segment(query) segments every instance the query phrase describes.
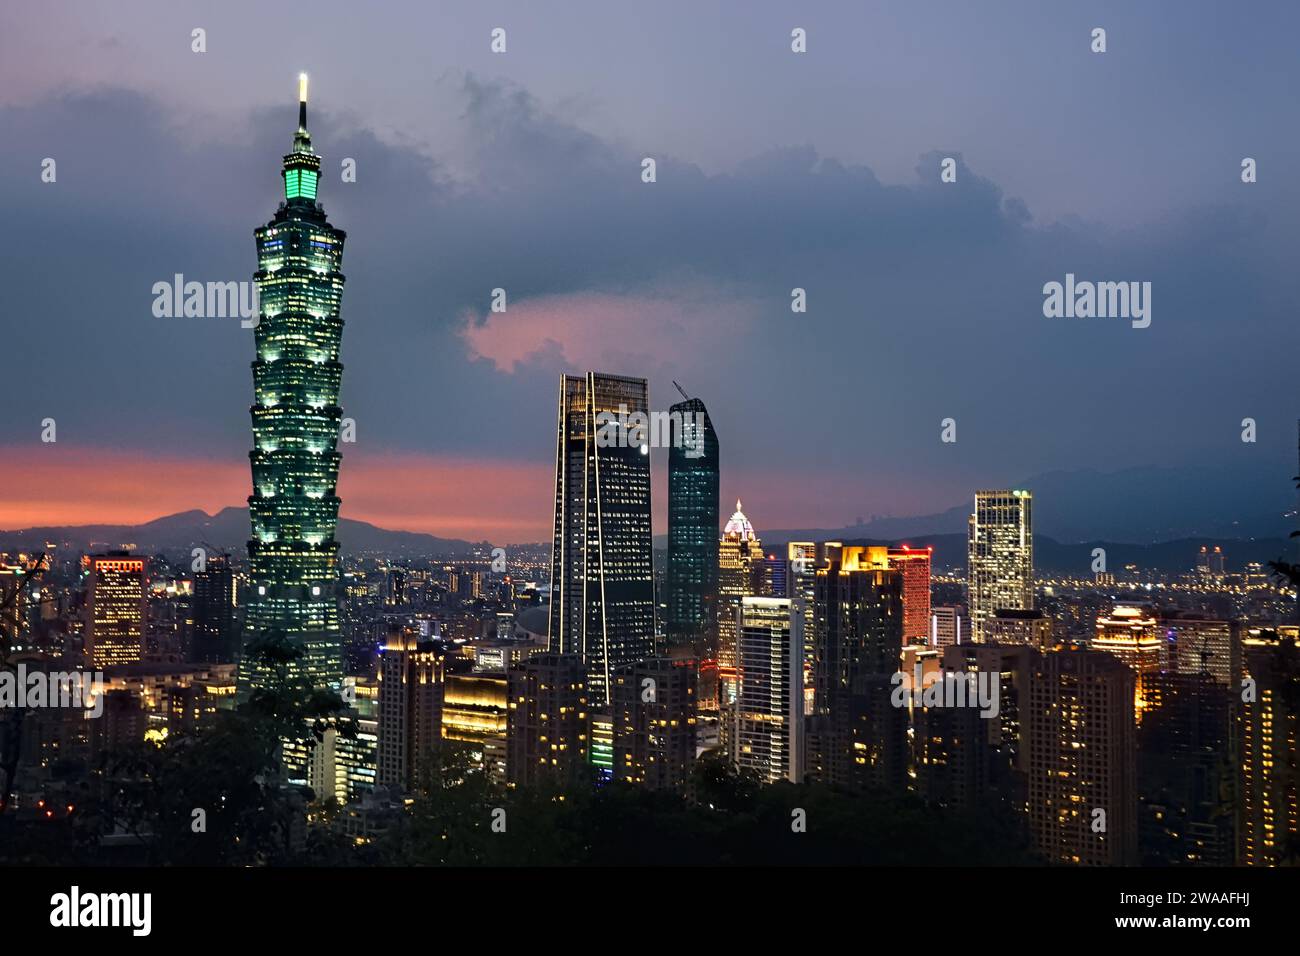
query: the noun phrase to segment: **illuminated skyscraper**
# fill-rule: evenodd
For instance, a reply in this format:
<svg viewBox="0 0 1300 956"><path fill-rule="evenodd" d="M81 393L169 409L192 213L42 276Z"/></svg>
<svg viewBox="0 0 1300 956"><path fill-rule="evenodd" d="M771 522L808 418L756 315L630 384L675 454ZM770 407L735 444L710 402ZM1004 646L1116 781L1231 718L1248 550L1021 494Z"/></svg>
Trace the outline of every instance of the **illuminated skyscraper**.
<svg viewBox="0 0 1300 956"><path fill-rule="evenodd" d="M446 646L438 640L422 640L416 635L395 628L389 633L380 663L378 701L377 785L410 790L417 785L433 748L442 738L444 691L447 666Z"/></svg>
<svg viewBox="0 0 1300 956"><path fill-rule="evenodd" d="M892 677L899 671L902 648L903 584L902 573L889 567L885 548L844 547L817 572L815 595L816 652L813 739L809 741L810 772L823 782L857 791L875 787L900 788L905 785L907 772L907 710L891 705Z"/></svg>
<svg viewBox="0 0 1300 956"><path fill-rule="evenodd" d="M223 555L208 557L204 570L194 572L193 615L193 632L191 637L190 660L199 663L235 663L239 658L239 645L235 623L235 591L233 571L227 557Z"/></svg>
<svg viewBox="0 0 1300 956"><path fill-rule="evenodd" d="M802 607L795 608L789 598L744 597L741 601L737 644L738 676L737 700L730 716L734 725L727 737L732 761L739 769L753 771L763 784L784 780L799 783L803 778L804 721Z"/></svg>
<svg viewBox="0 0 1300 956"><path fill-rule="evenodd" d="M903 643L928 644L930 636L931 594L931 570L932 548L912 548L905 546L888 550L888 566L901 572L903 581Z"/></svg>
<svg viewBox="0 0 1300 956"><path fill-rule="evenodd" d="M1135 705L1139 722L1146 707L1146 690L1148 678L1155 676L1168 666L1166 642L1154 616L1137 607L1118 605L1107 615L1098 616L1095 625L1095 632L1089 644L1090 649L1110 653L1130 667L1137 677Z"/></svg>
<svg viewBox="0 0 1300 956"><path fill-rule="evenodd" d="M285 199L270 222L255 231L259 263L255 277L260 293L260 318L255 330L257 358L253 365L255 402L251 409L254 447L250 454L254 490L248 500L253 534L248 545L251 593L247 612L245 641L271 628L282 632L305 649L303 670L317 686L340 686L342 677L342 644L336 595L338 547L335 537L339 506L336 488L340 456L336 448L341 421L339 348L343 323L339 311L344 278L340 270L345 233L331 226L316 199L320 159L314 152L306 125L306 76L300 80L299 121L292 152L284 157L282 173ZM258 685L262 676L246 666L240 674L242 687Z"/></svg>
<svg viewBox="0 0 1300 956"><path fill-rule="evenodd" d="M580 654L589 672L585 689L594 708L607 707L613 670L654 656L656 628L652 564L650 456L647 445L597 442L597 432L608 419L598 417L604 412L616 419L620 412L648 414L648 392L646 380L588 372L585 377L561 375L557 431L554 524L550 587L549 650L556 654Z"/></svg>
<svg viewBox="0 0 1300 956"><path fill-rule="evenodd" d="M689 644L695 654L716 658L714 631L717 609L719 526L719 442L702 400L693 397L672 406L669 416L682 415L682 443L670 446L668 485L667 609L665 631L670 644Z"/></svg>
<svg viewBox="0 0 1300 956"><path fill-rule="evenodd" d="M91 667L98 669L113 665L137 663L142 659L144 652L144 633L147 603L145 583L145 561L125 552L83 557L83 564L88 574L88 588L84 650Z"/></svg>
<svg viewBox="0 0 1300 956"><path fill-rule="evenodd" d="M985 640L988 620L1000 609L1032 609L1034 605L1032 531L1032 494L1023 490L977 491L975 499L975 510L968 521L968 599L971 639L977 642Z"/></svg>
<svg viewBox="0 0 1300 956"><path fill-rule="evenodd" d="M724 705L734 700L736 687L736 667L737 615L742 597L758 594L757 586L765 558L760 541L752 525L743 512L741 502L737 500L735 512L725 526L719 546L718 674L720 703Z"/></svg>

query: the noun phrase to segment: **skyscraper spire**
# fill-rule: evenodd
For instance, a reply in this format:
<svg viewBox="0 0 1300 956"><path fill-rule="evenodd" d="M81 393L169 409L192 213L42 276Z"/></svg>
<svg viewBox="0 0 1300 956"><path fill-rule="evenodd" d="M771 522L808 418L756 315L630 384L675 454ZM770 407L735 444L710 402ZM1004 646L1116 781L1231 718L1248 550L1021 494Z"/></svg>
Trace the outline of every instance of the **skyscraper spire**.
<svg viewBox="0 0 1300 956"><path fill-rule="evenodd" d="M295 134L292 152L284 156L282 173L286 200L306 200L315 203L321 161L312 148L310 135L306 127L306 114L308 77L306 73L299 73L299 106L298 127Z"/></svg>

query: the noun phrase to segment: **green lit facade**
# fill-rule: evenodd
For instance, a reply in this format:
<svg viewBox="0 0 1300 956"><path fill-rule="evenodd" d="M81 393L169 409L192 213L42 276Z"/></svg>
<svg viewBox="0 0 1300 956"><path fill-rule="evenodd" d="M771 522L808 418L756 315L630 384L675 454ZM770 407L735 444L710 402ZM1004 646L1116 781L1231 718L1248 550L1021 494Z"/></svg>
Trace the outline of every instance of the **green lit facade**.
<svg viewBox="0 0 1300 956"><path fill-rule="evenodd" d="M340 686L342 679L342 644L337 596L339 575L336 530L340 502L336 490L340 458L337 446L341 421L339 349L343 324L339 311L345 276L340 272L345 233L331 226L316 199L320 162L306 130L305 80L293 150L283 158L284 200L272 220L255 232L259 267L255 279L259 290L260 318L255 333L257 359L252 363L255 397L251 411L254 445L250 453L253 493L248 499L253 533L248 545L250 576L245 641L268 629L279 629L305 648L304 669L316 686ZM261 683L257 670L245 667L240 673L243 690Z"/></svg>
<svg viewBox="0 0 1300 956"><path fill-rule="evenodd" d="M695 397L671 406L670 413L682 416L685 441L670 446L668 487L667 608L666 631L670 645L689 645L705 657L716 657L714 627L717 610L719 567L719 442L703 402ZM703 435L693 434L698 428Z"/></svg>

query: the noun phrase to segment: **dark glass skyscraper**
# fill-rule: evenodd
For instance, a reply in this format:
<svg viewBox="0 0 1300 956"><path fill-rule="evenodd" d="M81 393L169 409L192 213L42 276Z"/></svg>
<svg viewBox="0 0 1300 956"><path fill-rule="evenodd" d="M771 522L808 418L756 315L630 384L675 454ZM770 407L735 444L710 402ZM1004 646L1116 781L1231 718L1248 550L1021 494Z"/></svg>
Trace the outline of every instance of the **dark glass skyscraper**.
<svg viewBox="0 0 1300 956"><path fill-rule="evenodd" d="M655 614L652 566L650 458L648 446L627 442L603 446L597 439L599 415L648 414L648 386L644 379L589 373L585 377L561 375L558 411L554 527L550 585L549 647L553 653L582 655L588 669L588 688L593 706L607 706L612 670L655 656Z"/></svg>
<svg viewBox="0 0 1300 956"><path fill-rule="evenodd" d="M690 398L671 407L669 415L681 415L683 439L670 445L668 492L667 611L665 629L670 645L705 644L713 627L717 608L719 559L719 443L703 402L697 398Z"/></svg>
<svg viewBox="0 0 1300 956"><path fill-rule="evenodd" d="M210 557L204 570L195 572L192 604L193 626L189 658L196 663L230 663L238 660L239 644L235 621L235 596L233 571L225 555Z"/></svg>
<svg viewBox="0 0 1300 956"><path fill-rule="evenodd" d="M253 367L255 402L251 409L254 445L250 455L254 493L248 498L252 528L248 549L251 571L245 640L269 629L279 629L305 648L304 671L318 687L342 683L341 635L336 590L338 579L336 529L340 501L335 492L340 458L336 447L341 421L339 348L343 323L339 313L344 277L340 271L345 233L331 226L316 198L320 164L306 127L306 76L301 77L299 119L292 152L283 158L284 199L272 220L255 232L259 264L255 278L260 294L260 318L255 330L257 357ZM261 675L247 667L241 669L241 687L257 686Z"/></svg>

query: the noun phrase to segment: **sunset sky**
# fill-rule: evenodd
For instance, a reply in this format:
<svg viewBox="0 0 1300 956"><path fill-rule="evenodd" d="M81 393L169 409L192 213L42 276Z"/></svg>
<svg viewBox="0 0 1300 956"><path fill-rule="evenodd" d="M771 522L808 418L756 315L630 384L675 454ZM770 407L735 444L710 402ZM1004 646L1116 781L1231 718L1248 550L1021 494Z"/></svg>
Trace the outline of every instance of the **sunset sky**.
<svg viewBox="0 0 1300 956"><path fill-rule="evenodd" d="M310 126L324 169L319 197L335 226L346 230L342 406L357 423L357 444L342 447L343 516L442 536L529 542L550 537L555 395L560 373L592 370L648 377L654 409L678 399L674 379L706 402L721 439L723 511L739 496L757 527L841 527L859 516L925 514L1051 470L1206 464L1294 475L1300 181L1296 181L1299 6L1269 5L1246 15L1201 2L1046 4L1040 2L819 4L678 2L644 5L585 2L353 4L323 1L306 17L298 7L193 3L8 5L0 14L0 199L6 240L0 275L5 408L0 418L0 526L144 521L175 511L242 504L249 493L252 334L234 319L154 318L154 282L249 280L256 266L252 230L275 213L280 157L292 144L298 70L312 75ZM1065 277L1153 283L1153 324L1043 318L1042 285ZM808 53L790 53L790 28L808 30ZM1259 182L1240 182L1241 158L1258 159ZM939 183L942 158L958 159L958 182ZM807 288L808 313L790 312L791 288ZM1090 53L1089 32L1106 27L1108 52ZM662 461L658 462L656 527L664 530ZM957 444L939 442L943 418L957 419ZM489 32L507 29L507 53L490 53ZM494 287L507 289L507 313L488 311ZM1258 443L1240 441L1242 418L1258 421ZM657 183L640 182L645 156L657 159ZM206 29L207 53L191 52L193 28ZM57 442L40 442L44 418L57 420ZM341 182L342 159L356 159L357 182ZM57 160L57 182L40 181L45 157Z"/></svg>

